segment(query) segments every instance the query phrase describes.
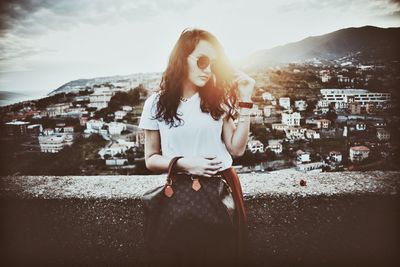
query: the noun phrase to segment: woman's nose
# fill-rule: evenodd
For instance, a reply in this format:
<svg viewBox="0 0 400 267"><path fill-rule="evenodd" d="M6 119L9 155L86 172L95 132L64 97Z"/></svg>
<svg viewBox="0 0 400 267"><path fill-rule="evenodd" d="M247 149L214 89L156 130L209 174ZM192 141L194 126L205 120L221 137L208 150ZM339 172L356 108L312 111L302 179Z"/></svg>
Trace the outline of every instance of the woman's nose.
<svg viewBox="0 0 400 267"><path fill-rule="evenodd" d="M204 69L202 70L209 75L209 73L210 75L212 71L211 70L211 64L210 64Z"/></svg>

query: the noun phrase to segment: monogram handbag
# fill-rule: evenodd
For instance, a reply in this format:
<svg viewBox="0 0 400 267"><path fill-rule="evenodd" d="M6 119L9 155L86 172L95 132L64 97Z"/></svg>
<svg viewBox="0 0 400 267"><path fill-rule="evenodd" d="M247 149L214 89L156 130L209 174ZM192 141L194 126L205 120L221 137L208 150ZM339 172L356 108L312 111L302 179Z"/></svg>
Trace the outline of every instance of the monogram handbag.
<svg viewBox="0 0 400 267"><path fill-rule="evenodd" d="M178 174L174 172L174 167L178 159L183 157L176 157L171 160L168 169L168 173L165 184L157 187L146 192L141 198L144 209L144 237L145 245L148 251L161 251L171 249L174 245L180 246L177 236L181 235L183 230L189 224L198 223L219 229L227 229L231 228L233 234L236 228L235 222L236 210L231 188L221 175L216 175L212 177L199 177L189 174ZM188 232L182 234L190 236L192 233Z"/></svg>

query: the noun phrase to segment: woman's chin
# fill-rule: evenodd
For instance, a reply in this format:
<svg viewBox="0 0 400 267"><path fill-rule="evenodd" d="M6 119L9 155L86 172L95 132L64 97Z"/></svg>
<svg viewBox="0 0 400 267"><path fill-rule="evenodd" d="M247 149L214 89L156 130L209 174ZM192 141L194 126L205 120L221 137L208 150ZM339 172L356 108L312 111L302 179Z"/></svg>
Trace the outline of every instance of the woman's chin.
<svg viewBox="0 0 400 267"><path fill-rule="evenodd" d="M203 87L207 84L208 80L200 80L195 84L199 87Z"/></svg>

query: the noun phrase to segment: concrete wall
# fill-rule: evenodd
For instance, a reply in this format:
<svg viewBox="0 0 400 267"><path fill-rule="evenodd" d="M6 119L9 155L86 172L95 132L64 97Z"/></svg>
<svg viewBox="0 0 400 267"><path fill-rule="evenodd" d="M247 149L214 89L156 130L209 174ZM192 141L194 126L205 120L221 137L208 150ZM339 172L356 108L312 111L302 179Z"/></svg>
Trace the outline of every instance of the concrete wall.
<svg viewBox="0 0 400 267"><path fill-rule="evenodd" d="M357 172L325 173L308 175L292 171L282 171L269 173L240 175L249 221L250 244L248 266L398 266L400 241L399 228L399 196L400 180L398 172ZM1 177L0 197L1 225L1 266L144 266L145 261L143 245L143 210L139 198L146 190L163 183L164 175L154 176L95 176L61 177L16 176ZM308 185L300 187L299 180L304 179Z"/></svg>

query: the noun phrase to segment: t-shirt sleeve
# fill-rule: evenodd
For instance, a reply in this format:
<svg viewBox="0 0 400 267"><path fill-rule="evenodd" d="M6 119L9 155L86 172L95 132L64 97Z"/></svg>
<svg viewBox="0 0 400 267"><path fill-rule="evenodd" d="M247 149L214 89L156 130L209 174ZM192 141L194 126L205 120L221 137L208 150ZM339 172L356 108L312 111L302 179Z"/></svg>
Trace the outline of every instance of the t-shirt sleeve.
<svg viewBox="0 0 400 267"><path fill-rule="evenodd" d="M154 130L158 130L159 128L158 122L155 118L156 110L156 102L155 100L157 95L158 94L154 93L149 97L147 98L144 104L143 109L138 127L142 129Z"/></svg>

